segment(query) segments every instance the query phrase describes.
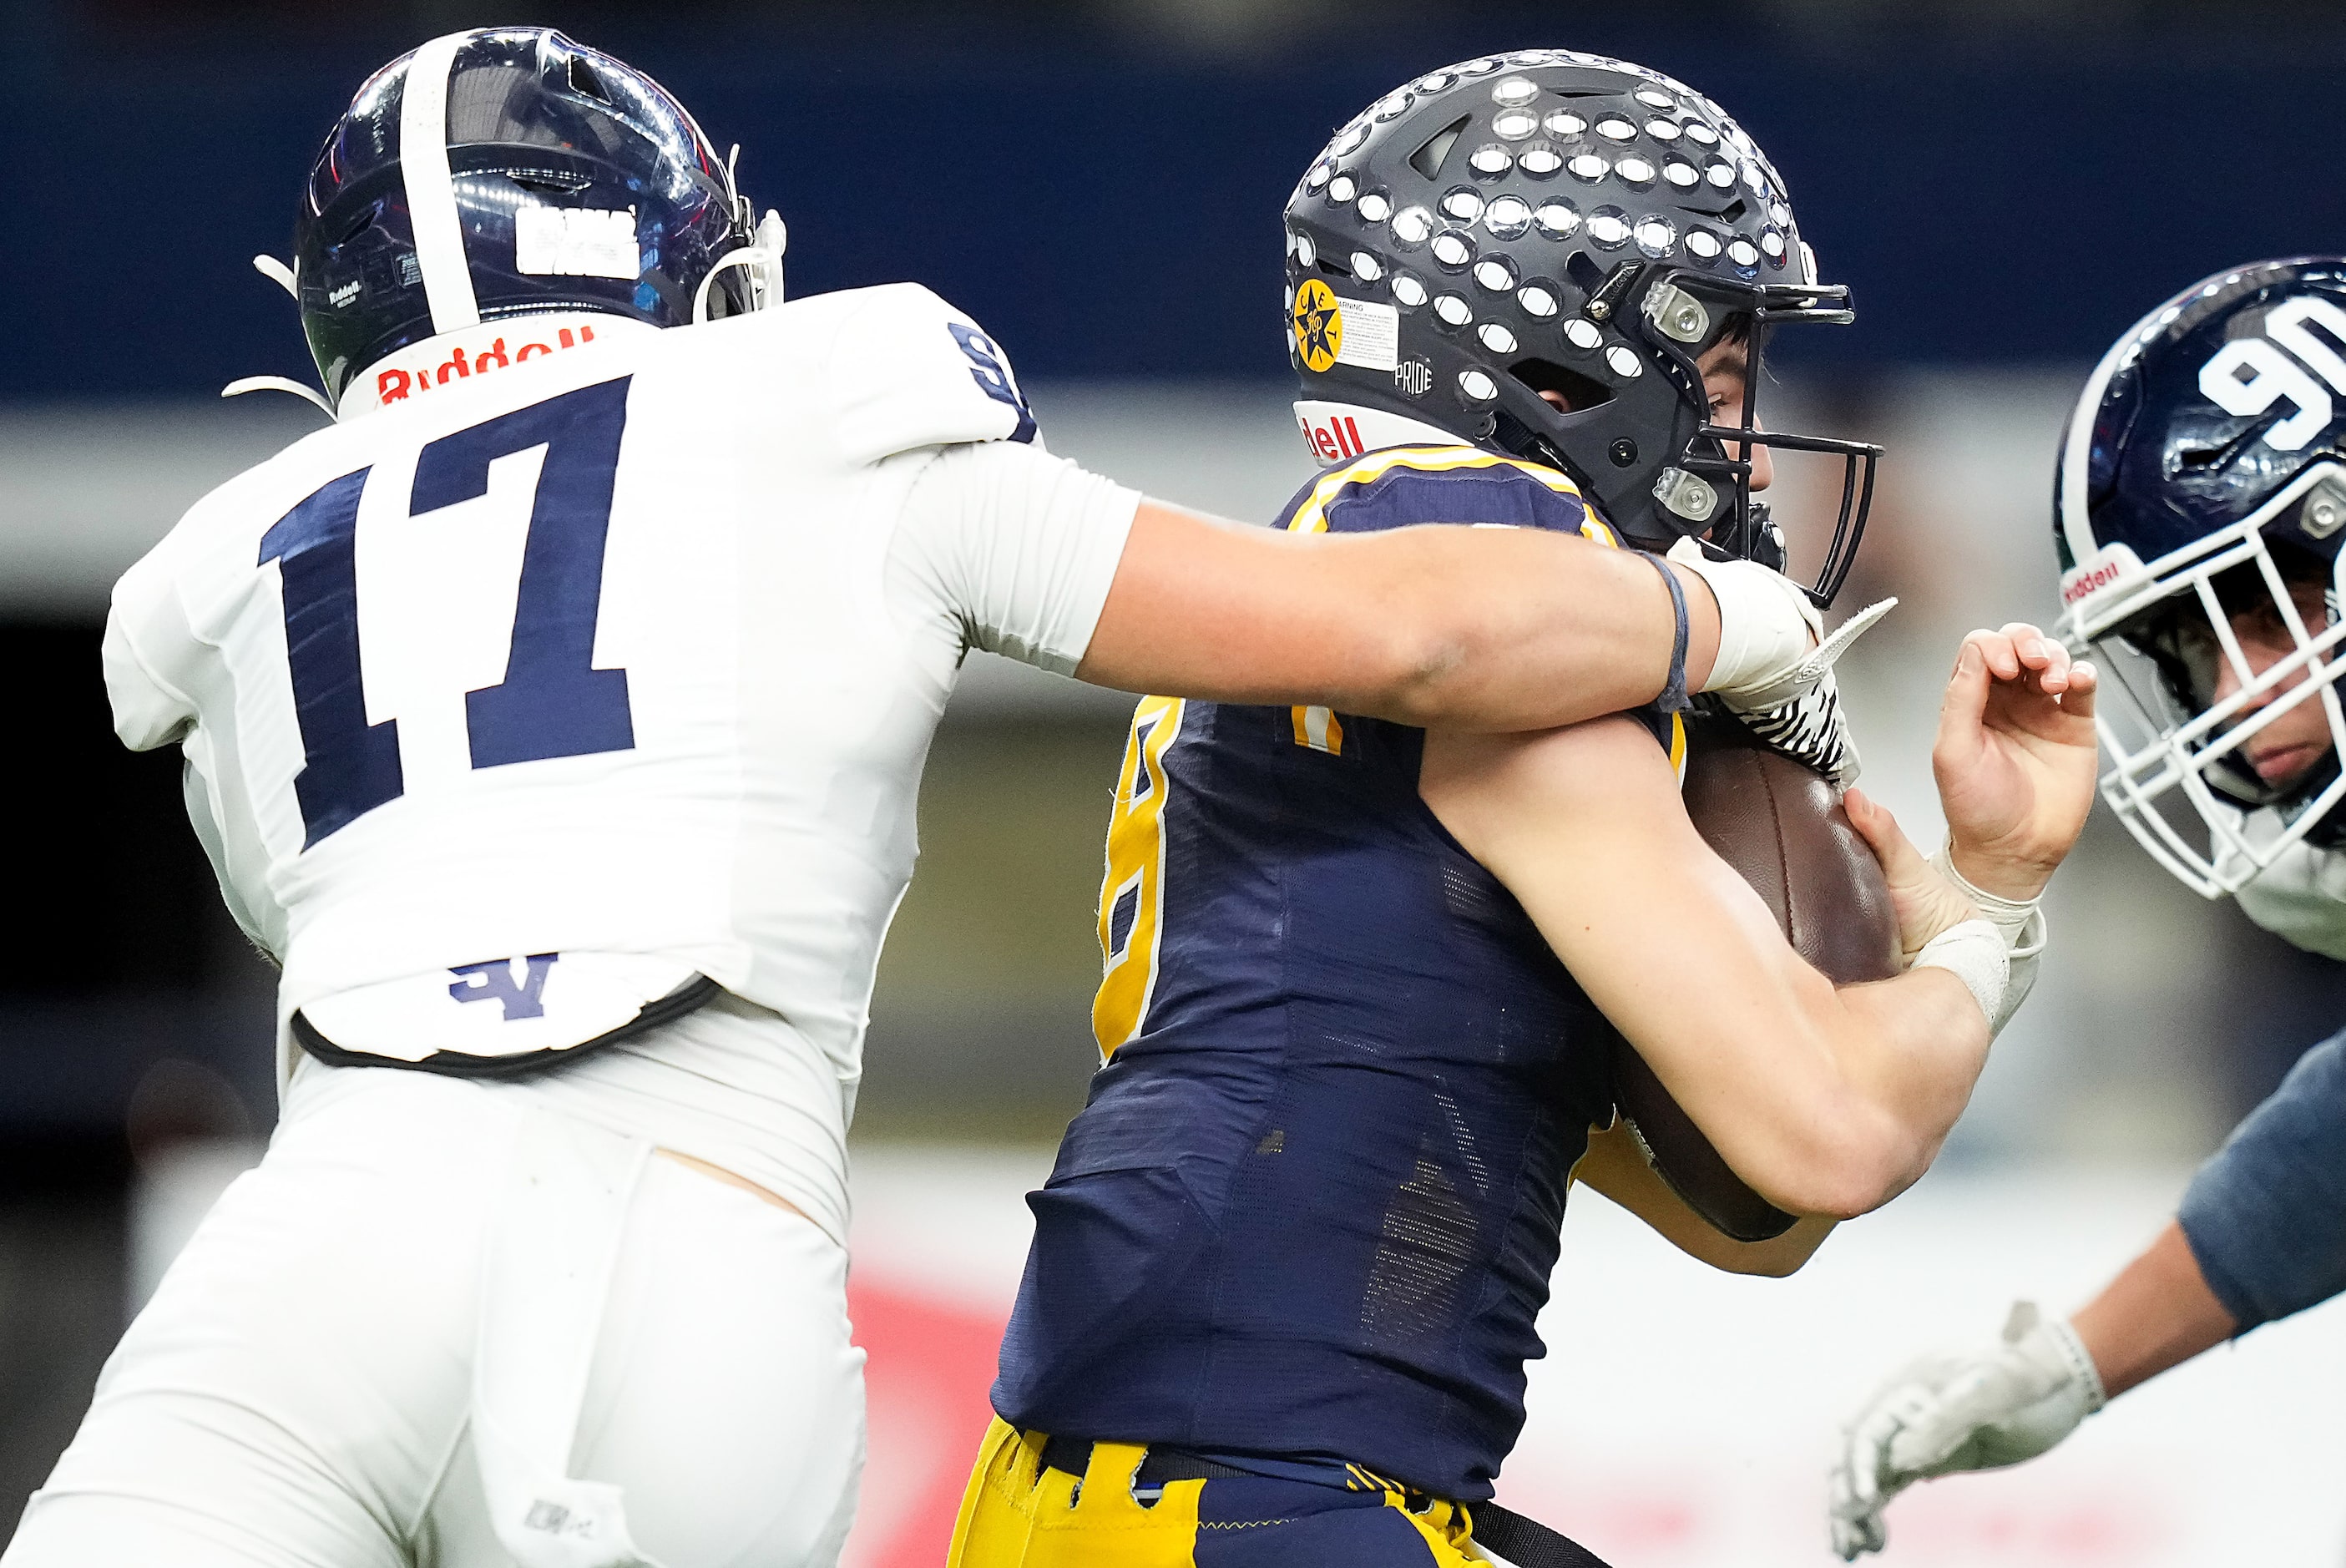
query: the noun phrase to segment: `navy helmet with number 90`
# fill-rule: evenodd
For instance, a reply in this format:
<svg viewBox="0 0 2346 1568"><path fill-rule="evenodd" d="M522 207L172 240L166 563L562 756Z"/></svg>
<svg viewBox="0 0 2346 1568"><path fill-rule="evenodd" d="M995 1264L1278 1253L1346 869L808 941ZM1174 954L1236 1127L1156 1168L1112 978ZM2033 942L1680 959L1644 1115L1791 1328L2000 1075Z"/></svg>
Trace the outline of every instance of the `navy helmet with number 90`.
<svg viewBox="0 0 2346 1568"><path fill-rule="evenodd" d="M2097 368L2070 418L2056 480L2055 534L2062 568L2063 633L2075 649L2095 648L2110 676L2099 722L2106 755L2104 796L2154 858L2206 897L2236 892L2297 843L2346 844L2346 778L2339 768L2346 726L2335 686L2346 668L2338 578L2346 535L2346 257L2303 257L2230 270L2175 296L2122 337ZM2253 737L2310 702L2327 717L2328 755L2296 776L2268 783L2249 762ZM2262 659L2249 657L2236 626L2259 626Z"/></svg>

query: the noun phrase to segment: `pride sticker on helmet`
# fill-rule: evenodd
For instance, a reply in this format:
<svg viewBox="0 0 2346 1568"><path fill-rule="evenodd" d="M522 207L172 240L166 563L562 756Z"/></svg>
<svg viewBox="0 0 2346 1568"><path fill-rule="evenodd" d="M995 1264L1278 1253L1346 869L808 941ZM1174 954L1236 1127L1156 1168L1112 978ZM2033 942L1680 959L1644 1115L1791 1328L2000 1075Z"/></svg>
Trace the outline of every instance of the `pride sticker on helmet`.
<svg viewBox="0 0 2346 1568"><path fill-rule="evenodd" d="M1392 306L1338 296L1321 280L1309 279L1297 290L1290 318L1300 360L1308 371L1321 374L1339 363L1387 372L1394 371L1399 361L1399 312Z"/></svg>
<svg viewBox="0 0 2346 1568"><path fill-rule="evenodd" d="M2148 575L2137 553L2125 543L2114 543L2062 574L2060 589L2063 606L2083 624L2083 615L2076 609L2086 600L2121 585L2137 585Z"/></svg>

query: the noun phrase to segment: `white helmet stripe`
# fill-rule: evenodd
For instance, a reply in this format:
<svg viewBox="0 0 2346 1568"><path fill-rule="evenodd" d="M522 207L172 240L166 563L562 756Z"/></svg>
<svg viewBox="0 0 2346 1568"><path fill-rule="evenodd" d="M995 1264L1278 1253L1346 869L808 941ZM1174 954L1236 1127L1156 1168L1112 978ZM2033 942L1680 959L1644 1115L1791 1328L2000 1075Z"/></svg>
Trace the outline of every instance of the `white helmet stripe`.
<svg viewBox="0 0 2346 1568"><path fill-rule="evenodd" d="M2093 537L2088 513L2090 457L2093 435L2101 402L2127 351L2134 346L2137 329L2130 329L2107 352L2089 378L2070 416L2060 467L2061 493L2058 498L2059 520L2073 562L2083 564L2100 548Z"/></svg>
<svg viewBox="0 0 2346 1568"><path fill-rule="evenodd" d="M2090 462L2093 434L2103 398L2118 371L2146 335L2162 326L2168 306L2162 306L2131 326L2112 346L2089 378L2071 415L2061 458L2058 520L2074 561L2082 564L2100 549L2093 535L2089 518Z"/></svg>
<svg viewBox="0 0 2346 1568"><path fill-rule="evenodd" d="M432 40L416 48L408 67L402 98L400 158L416 253L435 335L474 326L481 320L465 253L447 154L447 97L449 79L458 49L474 35L468 30Z"/></svg>

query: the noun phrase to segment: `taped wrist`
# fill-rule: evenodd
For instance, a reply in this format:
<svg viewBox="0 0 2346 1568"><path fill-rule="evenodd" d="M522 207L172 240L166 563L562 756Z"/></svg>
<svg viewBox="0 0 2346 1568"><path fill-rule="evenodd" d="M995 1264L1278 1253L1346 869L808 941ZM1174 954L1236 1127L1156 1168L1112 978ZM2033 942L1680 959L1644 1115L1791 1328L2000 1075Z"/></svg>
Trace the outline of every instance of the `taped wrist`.
<svg viewBox="0 0 2346 1568"><path fill-rule="evenodd" d="M1689 614L1682 585L1666 559L1648 551L1635 552L1654 565L1662 577L1671 599L1675 620L1673 645L1666 681L1656 705L1663 713L1678 713L1690 708L1686 677L1686 662L1689 643Z"/></svg>
<svg viewBox="0 0 2346 1568"><path fill-rule="evenodd" d="M1821 617L1815 617L1798 590L1751 561L1712 561L1701 554L1700 546L1689 539L1672 548L1669 558L1701 576L1717 602L1720 622L1719 649L1702 690L1752 700L1781 701L1787 694L1774 691L1816 648L1821 636Z"/></svg>
<svg viewBox="0 0 2346 1568"><path fill-rule="evenodd" d="M1943 844L1929 863L1971 901L1981 912L2004 934L2009 953L2014 959L2033 958L2043 952L2046 938L2046 927L2040 899L2012 901L1986 891L1971 883L1953 865L1951 840Z"/></svg>
<svg viewBox="0 0 2346 1568"><path fill-rule="evenodd" d="M1951 840L1934 854L1930 864L1960 891L2004 937L2009 960L2006 987L2001 1013L1990 1015L1991 1032L1998 1034L2032 991L2047 939L2046 921L2038 899L2014 901L1983 891L1964 878L1953 863Z"/></svg>
<svg viewBox="0 0 2346 1568"><path fill-rule="evenodd" d="M2003 1014L2009 977L2009 961L2003 933L1986 918L1976 918L1953 926L1923 944L1910 968L1936 967L1949 971L1969 989L1993 1030Z"/></svg>

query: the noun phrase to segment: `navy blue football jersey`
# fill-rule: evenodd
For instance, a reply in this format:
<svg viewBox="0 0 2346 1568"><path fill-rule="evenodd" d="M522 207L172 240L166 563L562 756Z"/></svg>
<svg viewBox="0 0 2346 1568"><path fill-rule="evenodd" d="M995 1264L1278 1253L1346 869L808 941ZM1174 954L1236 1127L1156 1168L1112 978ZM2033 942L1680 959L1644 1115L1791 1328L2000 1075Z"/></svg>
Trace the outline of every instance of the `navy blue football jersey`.
<svg viewBox="0 0 2346 1568"><path fill-rule="evenodd" d="M1484 1499L1524 1420L1525 1361L1544 1353L1534 1322L1548 1294L1571 1168L1610 1109L1606 1026L1513 897L1454 840L1418 796L1423 730L1320 708L1265 708L1149 697L1138 704L1115 798L1098 927L1107 967L1093 1014L1104 1063L1045 1187L1029 1197L1037 1227L992 1399L1005 1421L1052 1434L1175 1445L1196 1452L1351 1461L1445 1498ZM1538 527L1615 541L1563 474L1464 446L1379 451L1316 480L1290 507L1290 530L1354 532L1429 523ZM1683 755L1676 719L1647 713L1658 738Z"/></svg>

